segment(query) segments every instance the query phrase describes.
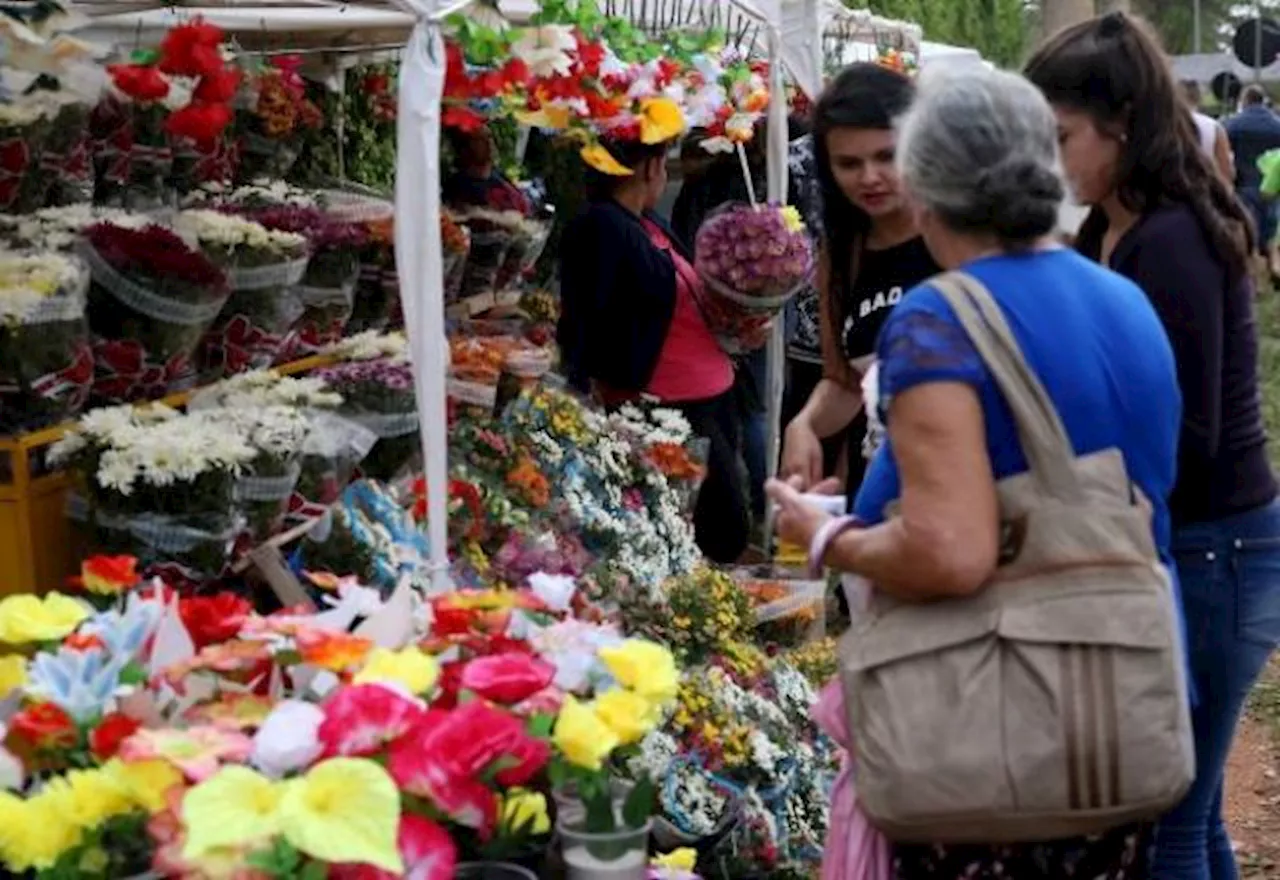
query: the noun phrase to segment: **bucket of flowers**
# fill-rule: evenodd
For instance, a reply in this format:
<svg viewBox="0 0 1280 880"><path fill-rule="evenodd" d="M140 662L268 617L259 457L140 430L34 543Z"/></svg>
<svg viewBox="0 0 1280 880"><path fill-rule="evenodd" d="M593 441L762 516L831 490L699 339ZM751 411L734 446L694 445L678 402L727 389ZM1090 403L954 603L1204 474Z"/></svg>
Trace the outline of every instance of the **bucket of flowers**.
<svg viewBox="0 0 1280 880"><path fill-rule="evenodd" d="M418 430L418 417L411 365L405 360L383 359L343 364L320 371L318 375L335 392L342 395L344 401L339 411L345 417L365 427L380 439L360 464L363 475L380 480L391 480L413 464L421 452Z"/></svg>
<svg viewBox="0 0 1280 880"><path fill-rule="evenodd" d="M85 314L85 293L89 279L87 268L78 259L52 252L24 253L0 251L0 431L11 434L48 426L78 415L88 396L93 377L93 360Z"/></svg>
<svg viewBox="0 0 1280 880"><path fill-rule="evenodd" d="M92 410L50 450L51 460L65 464L75 474L88 502L84 514L91 528L96 549L111 555L134 555L154 574L162 574L171 586L199 587L222 574L241 524L235 510L235 486L258 453L243 429L215 410L183 416L163 407L135 408L124 406Z"/></svg>
<svg viewBox="0 0 1280 880"><path fill-rule="evenodd" d="M146 64L121 64L108 67L117 96L108 100L114 105L103 111L115 132L104 156L112 183L123 178L123 183L102 195L132 209L152 210L165 206L169 196L167 181L171 170L173 157L165 129L171 85L157 67ZM123 163L123 168L116 167L116 163Z"/></svg>
<svg viewBox="0 0 1280 880"><path fill-rule="evenodd" d="M107 404L152 399L190 388L196 379L193 357L204 334L222 310L230 293L226 272L171 231L155 224L135 230L107 222L88 227L77 251L90 268L92 279L88 295L88 319L93 338L96 373L92 397Z"/></svg>
<svg viewBox="0 0 1280 880"><path fill-rule="evenodd" d="M300 457L313 423L301 409L287 406L233 407L208 411L216 418L224 418L239 427L257 453L233 486L234 500L245 517L249 538L256 544L274 535L282 526L301 471Z"/></svg>
<svg viewBox="0 0 1280 880"><path fill-rule="evenodd" d="M713 334L730 355L761 348L767 341L769 328L775 316L811 277L814 269L814 249L796 208L735 203L713 212L697 231L694 264L703 283L698 298L701 311Z"/></svg>
<svg viewBox="0 0 1280 880"><path fill-rule="evenodd" d="M345 328L348 335L369 331L386 330L391 321L393 312L399 308L399 285L395 270L394 225L392 221L374 221L364 224L367 237L360 259L360 267L355 287L352 314Z"/></svg>
<svg viewBox="0 0 1280 880"><path fill-rule="evenodd" d="M312 256L292 291L301 308L293 328L292 338L279 357L284 360L292 360L317 354L341 338L353 311L355 289L361 266L361 258L368 241L366 229L361 223L340 221L317 209L291 208L274 208L251 214L256 220L269 228L303 236L309 242Z"/></svg>
<svg viewBox="0 0 1280 880"><path fill-rule="evenodd" d="M200 382L205 383L248 370L268 367L283 352L290 329L300 310L290 291L307 269L309 248L307 239L299 234L272 229L243 217L216 211L196 209L180 212L174 218L174 230L226 272L231 295L202 340L199 352Z"/></svg>
<svg viewBox="0 0 1280 880"><path fill-rule="evenodd" d="M125 228L140 229L154 222L148 215L133 214L123 210L79 204L56 207L49 207L26 215L0 215L0 237L14 249L56 252L66 254L74 253L86 229L99 223L107 222Z"/></svg>
<svg viewBox="0 0 1280 880"><path fill-rule="evenodd" d="M0 212L25 213L43 207L51 178L40 172L41 155L50 126L50 108L41 101L25 97L0 103Z"/></svg>
<svg viewBox="0 0 1280 880"><path fill-rule="evenodd" d="M320 109L307 97L305 84L298 71L303 60L297 55L279 55L269 58L263 66L249 77L244 103L235 114L240 139L238 180L247 183L259 180L284 178L299 156L295 132L306 129L320 129L324 120Z"/></svg>

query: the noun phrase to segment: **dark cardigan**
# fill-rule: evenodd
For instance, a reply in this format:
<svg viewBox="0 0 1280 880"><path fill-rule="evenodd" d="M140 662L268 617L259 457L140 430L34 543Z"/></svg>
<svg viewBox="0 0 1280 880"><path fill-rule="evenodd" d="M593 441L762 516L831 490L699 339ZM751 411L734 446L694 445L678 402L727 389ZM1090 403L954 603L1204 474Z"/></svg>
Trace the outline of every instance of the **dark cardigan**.
<svg viewBox="0 0 1280 880"><path fill-rule="evenodd" d="M568 225L561 240L560 263L561 314L556 334L563 367L571 387L587 392L593 379L618 392L638 393L649 385L670 326L676 305L676 268L670 256L652 244L638 216L614 201L593 202ZM670 228L657 215L647 211L644 218L661 227L681 255L689 256Z"/></svg>

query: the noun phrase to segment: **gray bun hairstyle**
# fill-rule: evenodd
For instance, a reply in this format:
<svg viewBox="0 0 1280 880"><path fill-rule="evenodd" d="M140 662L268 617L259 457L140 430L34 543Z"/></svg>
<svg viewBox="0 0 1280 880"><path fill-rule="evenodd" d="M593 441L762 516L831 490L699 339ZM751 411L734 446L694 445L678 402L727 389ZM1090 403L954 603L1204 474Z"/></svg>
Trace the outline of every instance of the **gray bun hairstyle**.
<svg viewBox="0 0 1280 880"><path fill-rule="evenodd" d="M902 178L914 198L957 232L994 234L1007 249L1024 248L1055 229L1065 189L1060 172L1056 119L1041 92L1019 75L1002 71L952 71L923 73L914 103L898 123L897 161Z"/></svg>

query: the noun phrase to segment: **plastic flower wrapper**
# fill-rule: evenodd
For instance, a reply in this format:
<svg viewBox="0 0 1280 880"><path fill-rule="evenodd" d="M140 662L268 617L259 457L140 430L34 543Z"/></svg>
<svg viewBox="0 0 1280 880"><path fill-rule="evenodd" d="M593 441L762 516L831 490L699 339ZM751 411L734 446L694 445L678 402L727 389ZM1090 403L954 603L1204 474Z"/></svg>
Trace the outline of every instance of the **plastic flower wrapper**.
<svg viewBox="0 0 1280 880"><path fill-rule="evenodd" d="M46 208L27 215L0 215L0 233L17 250L29 249L73 254L85 229L104 222L124 228L141 229L154 222L148 215L131 213L123 210L87 205L73 205Z"/></svg>
<svg viewBox="0 0 1280 880"><path fill-rule="evenodd" d="M51 178L40 169L40 159L49 128L49 108L41 102L24 97L0 105L0 211L19 213L29 212L43 207Z"/></svg>
<svg viewBox="0 0 1280 880"><path fill-rule="evenodd" d="M289 505L289 519L300 520L322 516L338 500L359 466L379 440L378 435L362 424L332 412L312 412L308 415L313 426L301 448L301 472ZM332 571L336 574L359 573L358 567L349 572L312 562L312 567Z"/></svg>
<svg viewBox="0 0 1280 880"><path fill-rule="evenodd" d="M359 274L361 256L369 237L362 224L342 221L330 216L321 210L295 207L280 207L254 212L251 216L269 228L303 235L310 244L312 256L305 272L292 291L301 308L295 323L290 344L281 356L291 360L315 354L340 339L353 311L354 294Z"/></svg>
<svg viewBox="0 0 1280 880"><path fill-rule="evenodd" d="M366 243L360 254L360 266L355 288L352 313L345 331L350 335L374 330L381 331L391 326L393 315L400 310L398 276L395 264L393 220L373 220L362 224L366 234ZM442 210L442 237L444 234L444 214ZM449 259L446 242L446 264Z"/></svg>
<svg viewBox="0 0 1280 880"><path fill-rule="evenodd" d="M698 300L706 322L728 352L735 354L764 346L769 322L812 275L814 263L813 245L795 208L769 205L756 206L733 204L713 212L697 231L694 264L704 284Z"/></svg>
<svg viewBox="0 0 1280 880"><path fill-rule="evenodd" d="M280 55L268 59L248 78L247 106L237 107L236 127L241 132L239 182L251 182L261 179L277 179L286 177L298 157L296 131L321 128L324 121L320 109L306 96L306 87L298 71L303 60L298 56Z"/></svg>
<svg viewBox="0 0 1280 880"><path fill-rule="evenodd" d="M38 92L35 97L49 107L49 127L40 159L40 169L49 179L45 202L50 205L88 204L92 201L94 193L93 169L89 152L89 122L90 106L79 96L66 91Z"/></svg>
<svg viewBox="0 0 1280 880"><path fill-rule="evenodd" d="M458 295L459 299L468 303L468 314L475 314L492 307L495 302L493 298L498 289L498 279L508 252L524 227L525 221L521 214L515 211L501 212L479 208L457 213L456 219L469 233L470 247Z"/></svg>
<svg viewBox="0 0 1280 880"><path fill-rule="evenodd" d="M87 313L93 342L96 371L92 397L100 403L123 403L156 398L171 392L188 389L195 381L194 355L201 338L222 309L229 294L226 273L171 232L154 224L138 231L104 223L89 228L78 252L92 270Z"/></svg>
<svg viewBox="0 0 1280 880"><path fill-rule="evenodd" d="M234 408L207 411L211 418L220 418L238 427L257 454L247 465L234 487L235 502L245 515L250 536L256 543L264 540L279 530L282 526L301 471L300 453L311 430L311 421L300 409L278 406L274 407Z"/></svg>
<svg viewBox="0 0 1280 880"><path fill-rule="evenodd" d="M407 363L387 360L348 363L320 371L316 374L345 399L340 413L376 434L380 438L360 465L364 474L375 479L390 480L410 465L420 454L418 419L411 366Z"/></svg>
<svg viewBox="0 0 1280 880"><path fill-rule="evenodd" d="M88 397L93 377L93 360L85 311L89 272L80 260L50 252L24 254L0 251L0 432L13 433L45 427L78 415Z"/></svg>
<svg viewBox="0 0 1280 880"><path fill-rule="evenodd" d="M444 254L444 295L446 304L451 304L459 299L461 294L468 256L471 248L471 236L467 228L455 220L450 211L441 209L441 237Z"/></svg>

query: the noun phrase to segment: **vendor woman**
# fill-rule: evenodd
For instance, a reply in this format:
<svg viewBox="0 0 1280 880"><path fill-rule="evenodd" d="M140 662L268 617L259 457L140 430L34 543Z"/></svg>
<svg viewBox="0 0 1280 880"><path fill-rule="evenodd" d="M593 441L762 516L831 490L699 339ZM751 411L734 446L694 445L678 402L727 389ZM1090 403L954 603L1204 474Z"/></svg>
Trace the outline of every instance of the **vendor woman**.
<svg viewBox="0 0 1280 880"><path fill-rule="evenodd" d="M455 158L456 171L442 185L442 199L447 206L457 209L472 207L485 208L496 211L516 211L528 217L531 209L528 198L505 176L496 168L496 147L491 133L486 126L473 131L450 128L446 130Z"/></svg>
<svg viewBox="0 0 1280 880"><path fill-rule="evenodd" d="M645 396L684 413L696 434L709 441L708 468L694 511L695 536L700 550L715 562L734 562L746 548L751 523L745 475L738 453L742 426L733 397L734 367L705 324L695 299L700 284L688 251L653 210L667 183L666 153L683 126L669 121L665 130L656 124L646 129L642 140L610 141L583 151L589 166L589 205L565 229L560 253L561 315L558 332L562 361L570 383L581 392L593 392L609 407ZM648 114L655 119L680 118L674 103Z"/></svg>

